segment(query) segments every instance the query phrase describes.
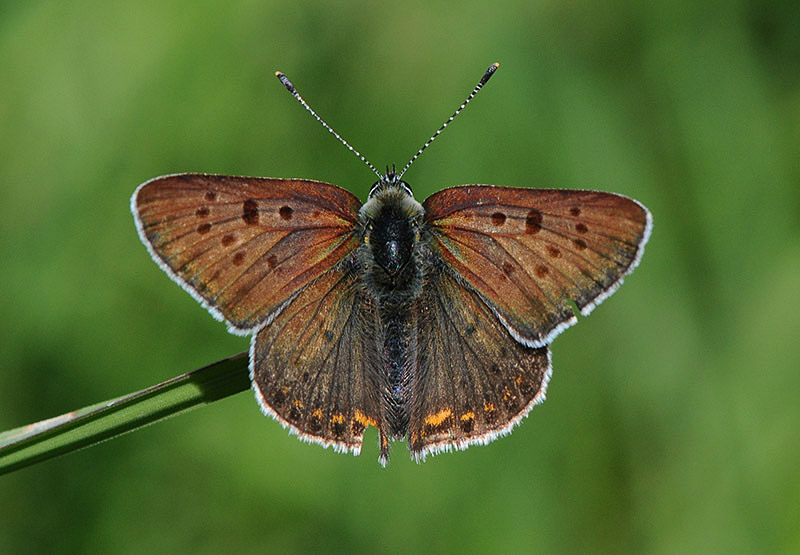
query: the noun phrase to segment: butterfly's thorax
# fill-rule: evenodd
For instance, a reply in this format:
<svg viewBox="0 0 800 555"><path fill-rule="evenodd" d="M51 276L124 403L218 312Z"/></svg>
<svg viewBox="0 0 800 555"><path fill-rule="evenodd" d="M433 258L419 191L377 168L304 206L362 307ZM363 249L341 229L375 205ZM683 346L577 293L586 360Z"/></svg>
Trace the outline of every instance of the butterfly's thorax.
<svg viewBox="0 0 800 555"><path fill-rule="evenodd" d="M384 395L388 403L386 418L391 434L396 437L404 435L408 425L408 402L413 381L414 367L408 362L415 359L416 343L416 318L415 303L421 291L423 277L421 237L424 211L421 205L411 196L409 188L404 183L383 181L374 187L369 199L359 212L361 240L359 258L363 269L362 285L366 291L375 296L378 303L383 334L381 347L384 363Z"/></svg>
<svg viewBox="0 0 800 555"><path fill-rule="evenodd" d="M360 260L365 270L364 275L368 289L372 292L383 302L398 304L413 300L419 293L421 285L421 270L419 262L420 237L424 211L422 207L409 193L407 187L403 188L390 183L377 190L373 189L369 199L362 207L359 213L359 225L361 237Z"/></svg>

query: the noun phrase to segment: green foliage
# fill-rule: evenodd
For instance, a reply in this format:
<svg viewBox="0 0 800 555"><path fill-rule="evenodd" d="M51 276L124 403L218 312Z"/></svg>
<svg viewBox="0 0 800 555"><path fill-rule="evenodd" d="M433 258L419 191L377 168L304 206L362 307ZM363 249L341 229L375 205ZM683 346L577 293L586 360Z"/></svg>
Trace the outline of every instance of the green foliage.
<svg viewBox="0 0 800 555"><path fill-rule="evenodd" d="M164 419L222 399L228 396L248 389L250 385L248 373L248 353L244 352L224 360L119 398L93 405L23 427L0 433L0 474L4 474L105 441Z"/></svg>
<svg viewBox="0 0 800 555"><path fill-rule="evenodd" d="M127 200L138 184L157 175L189 171L320 179L345 186L363 199L375 177L309 117L274 79L275 69L286 73L319 114L378 167L404 163L453 110L492 61L502 66L480 95L405 176L419 199L445 186L467 183L601 189L634 196L652 209L656 226L641 265L617 294L553 342L554 374L548 397L513 434L488 446L438 456L418 467L396 443L389 469L377 466L377 436L368 434L361 457L353 458L299 442L260 412L250 394L240 395L113 441L1 477L0 552L157 552L460 551L795 552L800 550L800 432L799 373L800 277L800 10L796 2L527 2L487 3L91 2L6 2L0 22L0 248L3 284L0 300L0 430L12 429L145 387L243 350L248 340L230 335L151 262L135 231Z"/></svg>

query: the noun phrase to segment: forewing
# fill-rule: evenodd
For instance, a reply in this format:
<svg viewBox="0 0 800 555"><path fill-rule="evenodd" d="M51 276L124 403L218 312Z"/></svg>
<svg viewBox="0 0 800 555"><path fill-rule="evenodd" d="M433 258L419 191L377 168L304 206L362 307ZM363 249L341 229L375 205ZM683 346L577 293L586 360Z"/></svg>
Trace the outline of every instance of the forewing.
<svg viewBox="0 0 800 555"><path fill-rule="evenodd" d="M141 185L133 195L131 204L141 239L160 266L219 319L224 319L232 331L248 332L267 320L289 299L311 281L326 272L355 248L358 242L353 232L360 203L355 196L341 188L325 183L306 180L239 177L196 174L184 174L157 178Z"/></svg>
<svg viewBox="0 0 800 555"><path fill-rule="evenodd" d="M620 195L591 191L526 189L472 185L446 189L431 196L423 204L431 231L432 247L487 301L515 338L533 347L545 346L562 330L576 321L570 302L574 302L584 316L615 290L638 263L651 230L651 214L638 202Z"/></svg>
<svg viewBox="0 0 800 555"><path fill-rule="evenodd" d="M409 442L412 455L418 461L430 454L452 449L463 449L474 443L485 444L508 432L539 402L543 401L551 370L548 347L532 348L516 342L478 294L464 285L445 266L441 265L427 277L423 293L418 301L418 356L409 429Z"/></svg>
<svg viewBox="0 0 800 555"><path fill-rule="evenodd" d="M370 297L360 289L353 256L312 283L288 304L269 325L261 329L253 338L251 349L251 377L258 401L264 412L273 416L303 439L344 451L360 452L364 430L370 425L380 429L381 462L385 464L389 452L380 402L379 346L382 337L377 318L377 309Z"/></svg>

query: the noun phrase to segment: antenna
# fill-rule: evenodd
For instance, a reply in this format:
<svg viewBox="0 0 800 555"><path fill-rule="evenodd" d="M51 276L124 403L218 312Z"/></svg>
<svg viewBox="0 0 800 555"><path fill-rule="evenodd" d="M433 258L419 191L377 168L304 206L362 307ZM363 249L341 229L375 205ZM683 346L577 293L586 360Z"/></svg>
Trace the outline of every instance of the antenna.
<svg viewBox="0 0 800 555"><path fill-rule="evenodd" d="M384 177L365 157L345 140L318 115L306 102L299 94L290 80L282 73L278 71L275 75L283 85L318 122L341 142L345 146L361 160L382 180Z"/></svg>
<svg viewBox="0 0 800 555"><path fill-rule="evenodd" d="M416 153L409 161L398 175L399 180L413 163L423 152L459 114L466 106L477 94L480 90L492 76L498 68L500 64L495 61L486 71L476 86L464 101L458 108L441 126Z"/></svg>
<svg viewBox="0 0 800 555"><path fill-rule="evenodd" d="M282 73L278 71L275 75L283 85L306 110L326 129L363 162L378 176L380 180L384 180L390 173L387 168L387 175L383 175L357 150L353 147L322 119L308 104L300 95L290 80ZM479 82L460 106L424 144L410 160L396 177L398 181L412 164L423 152L461 112L492 76L499 67L499 63L493 63L485 72Z"/></svg>

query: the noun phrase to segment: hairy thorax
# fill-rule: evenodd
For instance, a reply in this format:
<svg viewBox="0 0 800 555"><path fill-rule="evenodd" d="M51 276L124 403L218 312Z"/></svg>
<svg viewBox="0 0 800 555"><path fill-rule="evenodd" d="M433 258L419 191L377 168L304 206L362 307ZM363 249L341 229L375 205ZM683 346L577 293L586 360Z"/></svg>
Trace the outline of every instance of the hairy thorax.
<svg viewBox="0 0 800 555"><path fill-rule="evenodd" d="M359 215L362 227L362 243L359 254L361 264L365 271L365 285L371 294L375 295L381 304L405 305L411 303L419 295L422 285L423 246L420 241L424 210L420 204L409 194L401 188L389 186L374 193L362 208Z"/></svg>

